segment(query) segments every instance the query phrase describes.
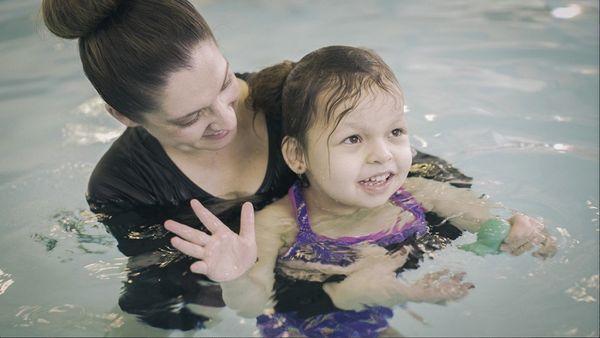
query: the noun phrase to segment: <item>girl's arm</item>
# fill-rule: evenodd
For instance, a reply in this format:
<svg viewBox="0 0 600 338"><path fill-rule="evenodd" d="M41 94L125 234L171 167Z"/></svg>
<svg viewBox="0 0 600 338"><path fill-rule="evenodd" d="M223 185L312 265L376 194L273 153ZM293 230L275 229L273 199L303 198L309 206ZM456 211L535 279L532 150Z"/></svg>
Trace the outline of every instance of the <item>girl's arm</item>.
<svg viewBox="0 0 600 338"><path fill-rule="evenodd" d="M490 202L485 198L476 196L470 189L458 188L446 183L418 177L412 177L407 179L403 187L422 203L426 210L436 212L441 216L450 219L452 223L461 229L471 232L478 232L481 224L494 216L490 210L502 208L499 204ZM550 235L541 221L523 214L516 214L508 220L511 225L511 229L501 249L514 255L519 255L530 250L535 246L540 247L532 255L542 258L552 257L557 250L555 238Z"/></svg>
<svg viewBox="0 0 600 338"><path fill-rule="evenodd" d="M387 250L378 246L371 245L370 248L364 247L361 254L369 254L357 262L362 268L351 272L343 281L324 284L323 288L336 307L345 310L362 310L366 306L385 306L389 307L407 302L420 302L439 303L464 297L473 285L462 281L464 273L453 274L448 271L443 271L427 274L421 279L414 283L410 284L396 277L395 270L406 262L409 251L406 247L390 255L386 254Z"/></svg>
<svg viewBox="0 0 600 338"><path fill-rule="evenodd" d="M459 228L471 232L478 232L481 223L493 217L491 209L501 207L497 204L493 203L482 197L478 196L469 189L454 187L448 183L417 177L406 178L403 188L412 194L423 206L428 211L434 212L441 216L450 220Z"/></svg>

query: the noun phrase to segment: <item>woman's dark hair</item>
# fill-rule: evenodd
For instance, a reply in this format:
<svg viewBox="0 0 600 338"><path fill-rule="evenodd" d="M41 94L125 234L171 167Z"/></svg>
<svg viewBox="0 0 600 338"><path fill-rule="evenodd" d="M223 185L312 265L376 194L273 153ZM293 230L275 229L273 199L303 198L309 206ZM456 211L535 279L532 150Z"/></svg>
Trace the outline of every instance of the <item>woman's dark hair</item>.
<svg viewBox="0 0 600 338"><path fill-rule="evenodd" d="M192 50L202 41L214 39L212 32L203 18L187 0L42 0L42 17L49 30L57 36L68 39L79 39L79 51L85 74L106 103L130 119L139 122L143 120L143 113L161 109L159 99L170 73L188 67Z"/></svg>
<svg viewBox="0 0 600 338"><path fill-rule="evenodd" d="M306 146L306 132L319 119L329 123L337 108L343 104L344 109L337 117L335 122L336 126L347 113L353 110L366 92L371 93L378 89L391 93L402 95L398 82L389 66L374 52L366 49L346 46L329 46L311 52L296 63L288 61L267 68L259 72L249 79L250 99L255 111L262 111L268 114L282 114L284 135L297 139L302 146Z"/></svg>

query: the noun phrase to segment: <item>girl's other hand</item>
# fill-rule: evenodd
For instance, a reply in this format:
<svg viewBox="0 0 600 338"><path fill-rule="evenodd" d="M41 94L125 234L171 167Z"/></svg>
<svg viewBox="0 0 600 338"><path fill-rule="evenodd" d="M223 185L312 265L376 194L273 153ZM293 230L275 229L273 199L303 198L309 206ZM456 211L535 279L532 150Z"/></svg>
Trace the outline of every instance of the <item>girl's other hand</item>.
<svg viewBox="0 0 600 338"><path fill-rule="evenodd" d="M474 284L462 281L465 275L465 272L452 273L446 269L445 270L429 273L409 287L406 293L408 300L416 302L423 302L440 304L444 304L448 301L457 300L466 296L469 290L474 288Z"/></svg>
<svg viewBox="0 0 600 338"><path fill-rule="evenodd" d="M189 266L192 272L206 275L210 279L217 282L231 281L241 276L253 266L257 258L257 249L255 236L254 211L251 203L247 202L242 206L239 235L233 232L197 200L191 200L191 206L195 214L211 233L209 234L172 220L168 220L164 224L165 228L178 236L171 239L171 244L182 253L200 260Z"/></svg>
<svg viewBox="0 0 600 338"><path fill-rule="evenodd" d="M542 222L536 219L523 214L516 214L508 220L511 226L511 228L508 236L504 241L500 248L502 251L507 252L513 255L521 255L537 246L540 248L532 253L534 256L545 259L551 257L556 253L557 247L555 238L549 234Z"/></svg>

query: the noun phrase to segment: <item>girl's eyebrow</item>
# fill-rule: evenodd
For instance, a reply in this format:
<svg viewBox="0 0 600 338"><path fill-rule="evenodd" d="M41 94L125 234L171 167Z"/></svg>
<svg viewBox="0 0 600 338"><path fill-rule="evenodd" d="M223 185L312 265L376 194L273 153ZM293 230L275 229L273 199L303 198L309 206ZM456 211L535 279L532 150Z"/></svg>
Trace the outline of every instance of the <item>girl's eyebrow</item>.
<svg viewBox="0 0 600 338"><path fill-rule="evenodd" d="M181 124L194 115L203 111L210 108L211 107L207 106L194 111L177 118L169 120L166 121L173 124ZM227 84L227 81L230 65L228 60L224 60L226 61L226 66L224 78L221 87L221 91L224 90Z"/></svg>
<svg viewBox="0 0 600 338"><path fill-rule="evenodd" d="M349 128L354 130L358 130L360 131L365 130L366 125L364 124L366 123L354 122L344 122L340 123L339 128ZM394 124L396 123L403 122L404 124L404 114L401 114L401 116L391 121L390 124Z"/></svg>

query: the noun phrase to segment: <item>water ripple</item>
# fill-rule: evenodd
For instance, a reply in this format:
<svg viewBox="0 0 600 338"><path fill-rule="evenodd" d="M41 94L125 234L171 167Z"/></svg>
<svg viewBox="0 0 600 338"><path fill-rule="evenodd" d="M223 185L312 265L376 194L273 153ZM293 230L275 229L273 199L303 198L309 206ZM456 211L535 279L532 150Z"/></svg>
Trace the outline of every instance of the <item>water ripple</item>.
<svg viewBox="0 0 600 338"><path fill-rule="evenodd" d="M101 254L114 247L114 240L112 236L108 234L103 224L98 221L97 216L88 210L68 211L64 210L56 213L52 216L54 223L50 225L47 233L35 233L30 237L35 241L45 246L47 252L51 252L55 250L59 244L65 241L76 241L76 245L70 244L66 245L65 252L67 256L62 258L62 261L67 261L72 259L69 257L76 253L72 248L77 248L79 253L92 254Z"/></svg>
<svg viewBox="0 0 600 338"><path fill-rule="evenodd" d="M0 295L4 294L9 287L13 284L14 284L14 280L10 277L13 275L6 273L1 269L0 270Z"/></svg>
<svg viewBox="0 0 600 338"><path fill-rule="evenodd" d="M122 280L126 278L128 272L125 266L127 262L127 257L120 257L115 259L111 262L106 262L100 259L98 262L89 264L83 267L90 272L89 275L95 277L99 279L106 280L113 279Z"/></svg>
<svg viewBox="0 0 600 338"><path fill-rule="evenodd" d="M19 307L15 316L21 321L13 325L16 327L28 327L52 324L58 324L62 327L68 327L86 330L99 326L103 331L107 332L114 328L122 326L124 322L123 318L120 314L114 313L93 313L89 312L83 307L79 305L69 304L63 304L50 307L50 308L39 305L24 305Z"/></svg>

